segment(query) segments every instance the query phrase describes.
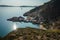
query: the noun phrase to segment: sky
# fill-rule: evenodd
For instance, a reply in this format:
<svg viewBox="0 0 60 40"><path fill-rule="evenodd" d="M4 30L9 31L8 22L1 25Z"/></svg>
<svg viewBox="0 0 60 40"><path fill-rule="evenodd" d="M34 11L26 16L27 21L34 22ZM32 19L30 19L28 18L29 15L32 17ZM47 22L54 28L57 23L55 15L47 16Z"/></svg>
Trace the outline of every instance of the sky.
<svg viewBox="0 0 60 40"><path fill-rule="evenodd" d="M46 2L51 1L49 0L0 0L0 5L12 5L17 6L26 5L30 5L33 6L31 5L36 6L41 5Z"/></svg>

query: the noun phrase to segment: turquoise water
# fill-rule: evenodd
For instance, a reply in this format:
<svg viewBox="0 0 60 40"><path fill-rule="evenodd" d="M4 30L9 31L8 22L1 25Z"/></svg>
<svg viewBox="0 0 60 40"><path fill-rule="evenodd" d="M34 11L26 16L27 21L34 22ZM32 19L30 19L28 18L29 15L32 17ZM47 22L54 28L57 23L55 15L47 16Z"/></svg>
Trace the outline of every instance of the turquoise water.
<svg viewBox="0 0 60 40"><path fill-rule="evenodd" d="M34 8L35 7L0 7L0 36L4 37L5 36L10 32L13 30L15 30L15 28L23 28L27 27L38 28L38 26L31 23L27 23L21 22L23 23L18 22L14 22L8 21L6 20L15 16L17 17L22 16L23 16L24 13Z"/></svg>

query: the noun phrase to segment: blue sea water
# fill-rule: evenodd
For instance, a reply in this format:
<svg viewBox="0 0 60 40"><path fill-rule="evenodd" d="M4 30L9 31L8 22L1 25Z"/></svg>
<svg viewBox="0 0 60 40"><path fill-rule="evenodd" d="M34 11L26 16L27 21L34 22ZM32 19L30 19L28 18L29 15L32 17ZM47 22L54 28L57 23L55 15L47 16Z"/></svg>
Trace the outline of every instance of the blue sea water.
<svg viewBox="0 0 60 40"><path fill-rule="evenodd" d="M23 23L18 22L14 22L8 21L6 20L10 18L17 16L15 17L23 16L24 13L34 8L35 7L0 7L0 36L2 37L6 36L9 32L13 31L15 26L13 25L15 24L17 28L23 28L27 27L38 28L38 26L31 23L27 23L21 22Z"/></svg>

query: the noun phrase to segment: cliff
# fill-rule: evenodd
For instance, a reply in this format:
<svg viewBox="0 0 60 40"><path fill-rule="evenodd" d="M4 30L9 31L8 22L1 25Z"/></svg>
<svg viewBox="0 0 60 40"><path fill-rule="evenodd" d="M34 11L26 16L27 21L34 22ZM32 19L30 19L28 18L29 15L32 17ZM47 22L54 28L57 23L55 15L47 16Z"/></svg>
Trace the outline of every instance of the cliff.
<svg viewBox="0 0 60 40"><path fill-rule="evenodd" d="M43 4L44 5L41 5L25 13L24 16L28 16L33 18L37 21L35 22L39 22L38 23L42 22L47 25L49 26L49 28L54 26L54 28L59 28L60 30L60 0L52 0L48 2ZM57 25L57 26L56 27L56 25Z"/></svg>
<svg viewBox="0 0 60 40"><path fill-rule="evenodd" d="M60 18L60 0L52 0L48 2L43 5L40 5L40 6L33 9L25 13L24 16L28 16L35 17L37 16L41 18L41 16L45 19L47 19L49 21L55 21Z"/></svg>

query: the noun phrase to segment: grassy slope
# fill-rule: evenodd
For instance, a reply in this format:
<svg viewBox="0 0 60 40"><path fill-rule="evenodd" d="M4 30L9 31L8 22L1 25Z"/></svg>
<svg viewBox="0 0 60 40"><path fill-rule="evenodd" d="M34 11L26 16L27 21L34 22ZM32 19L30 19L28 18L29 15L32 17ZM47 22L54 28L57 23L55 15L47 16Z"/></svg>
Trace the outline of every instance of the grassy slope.
<svg viewBox="0 0 60 40"><path fill-rule="evenodd" d="M47 31L38 29L30 28L19 28L16 30L11 32L6 36L2 39L5 40L60 40L60 30L45 30Z"/></svg>

